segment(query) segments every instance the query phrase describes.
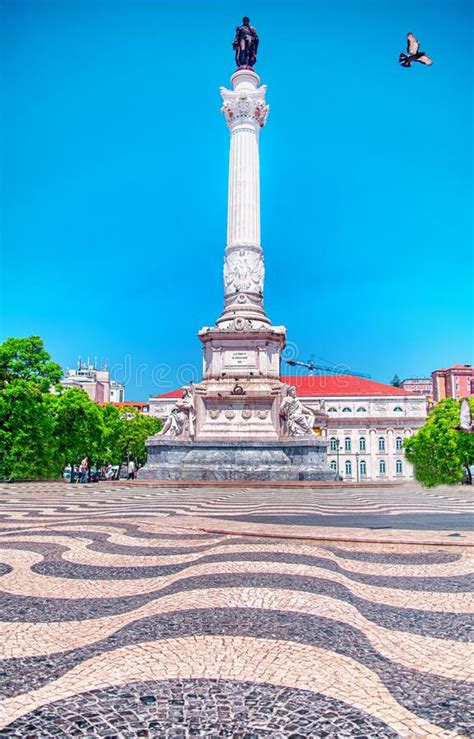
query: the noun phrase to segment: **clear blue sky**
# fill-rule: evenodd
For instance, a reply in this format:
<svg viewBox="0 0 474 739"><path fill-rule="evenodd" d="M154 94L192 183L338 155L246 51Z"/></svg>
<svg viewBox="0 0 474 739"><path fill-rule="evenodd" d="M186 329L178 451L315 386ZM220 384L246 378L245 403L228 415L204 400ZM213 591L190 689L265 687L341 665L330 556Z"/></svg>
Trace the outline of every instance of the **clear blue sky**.
<svg viewBox="0 0 474 739"><path fill-rule="evenodd" d="M202 362L197 330L214 323L222 308L222 265L226 231L228 133L220 109L219 85L227 85L235 66L231 46L235 25L248 13L262 38L256 70L268 87L270 118L261 138L262 239L266 262L266 309L274 324L286 324L290 341L302 360L313 354L388 382L396 371L401 377L428 373L439 366L472 361L472 256L472 4L467 0L322 0L318 2L172 2L125 0L0 0L2 91L1 228L4 280L1 337L39 334L56 361L72 367L79 354L129 364L127 398L144 400L150 392L169 389L190 378L185 368ZM434 61L433 67L399 68L397 61L408 31L414 32Z"/></svg>

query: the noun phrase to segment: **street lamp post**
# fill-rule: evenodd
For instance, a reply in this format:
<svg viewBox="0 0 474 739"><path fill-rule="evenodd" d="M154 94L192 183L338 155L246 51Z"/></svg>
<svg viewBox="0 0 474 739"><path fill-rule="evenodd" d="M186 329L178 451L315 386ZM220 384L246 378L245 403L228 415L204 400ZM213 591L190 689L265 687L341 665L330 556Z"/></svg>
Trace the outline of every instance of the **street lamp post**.
<svg viewBox="0 0 474 739"><path fill-rule="evenodd" d="M359 482L359 452L356 452L355 457L356 455L356 478L358 484Z"/></svg>
<svg viewBox="0 0 474 739"><path fill-rule="evenodd" d="M340 440L338 439L336 439L336 449L337 463L336 461L337 467L337 479L339 480L340 473L339 468L339 456Z"/></svg>

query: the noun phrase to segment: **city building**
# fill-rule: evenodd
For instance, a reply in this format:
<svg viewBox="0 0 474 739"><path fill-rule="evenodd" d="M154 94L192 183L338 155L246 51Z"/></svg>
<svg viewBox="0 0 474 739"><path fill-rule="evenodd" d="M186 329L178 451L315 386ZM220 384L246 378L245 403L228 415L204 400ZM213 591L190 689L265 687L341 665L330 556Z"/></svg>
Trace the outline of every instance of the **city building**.
<svg viewBox="0 0 474 739"><path fill-rule="evenodd" d="M424 395L428 400L432 399L433 393L433 382L431 377L411 377L403 380L400 384L400 388L406 391L415 393L420 395Z"/></svg>
<svg viewBox="0 0 474 739"><path fill-rule="evenodd" d="M123 385L111 379L109 369L105 366L99 369L96 365L96 362L92 363L88 361L84 364L79 358L77 369L66 369L66 377L59 383L65 387L78 387L86 391L92 401L107 403L112 402L120 403L124 401L125 390Z"/></svg>
<svg viewBox="0 0 474 739"><path fill-rule="evenodd" d="M347 482L382 481L407 481L413 479L413 467L404 457L403 441L414 433L424 424L426 417L426 398L418 393L354 376L283 376L281 381L296 387L297 397L315 413L315 432L328 440L328 460L332 468ZM180 388L149 399L150 414L159 416L165 420L181 394Z"/></svg>
<svg viewBox="0 0 474 739"><path fill-rule="evenodd" d="M435 403L439 402L445 398L453 398L457 400L474 395L474 368L469 364L457 364L449 368L438 369L432 372L433 394L433 399Z"/></svg>
<svg viewBox="0 0 474 739"><path fill-rule="evenodd" d="M125 398L125 389L123 385L114 380L110 380L110 401L114 403L123 403Z"/></svg>

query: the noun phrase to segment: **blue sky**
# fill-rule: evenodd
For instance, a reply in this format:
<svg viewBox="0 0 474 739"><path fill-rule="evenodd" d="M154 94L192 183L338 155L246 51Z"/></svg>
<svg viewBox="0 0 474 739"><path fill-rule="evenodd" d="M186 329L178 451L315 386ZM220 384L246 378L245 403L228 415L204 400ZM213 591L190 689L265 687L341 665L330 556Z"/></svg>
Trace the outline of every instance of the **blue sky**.
<svg viewBox="0 0 474 739"><path fill-rule="evenodd" d="M472 283L472 5L466 0L377 0L301 2L213 2L0 0L1 92L1 221L3 289L1 337L39 334L56 361L72 367L79 354L107 359L127 383L127 397L135 400L199 377L201 358L197 330L214 322L223 307L222 266L226 232L228 133L220 109L219 85L227 85L234 66L231 44L235 27L246 12L262 38L256 70L268 87L269 121L261 136L262 241L266 263L265 305L272 322L287 325L291 352L303 359L313 355L388 382L396 371L401 377L428 373L439 366L472 361ZM401 69L396 62L408 31L414 32L435 64Z"/></svg>

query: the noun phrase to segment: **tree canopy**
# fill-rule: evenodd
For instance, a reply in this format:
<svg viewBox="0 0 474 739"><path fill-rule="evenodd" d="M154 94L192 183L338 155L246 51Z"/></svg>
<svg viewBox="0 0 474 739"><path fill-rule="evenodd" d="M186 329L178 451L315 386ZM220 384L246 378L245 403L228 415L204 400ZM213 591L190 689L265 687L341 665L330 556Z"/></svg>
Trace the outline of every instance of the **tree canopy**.
<svg viewBox="0 0 474 739"><path fill-rule="evenodd" d="M133 408L118 408L112 405L101 406L91 400L85 391L79 388L57 388L54 395L49 391L62 377L61 367L52 361L40 337L10 338L0 345L0 476L9 479L39 479L58 477L66 464L76 465L87 455L90 464L120 463L129 458L143 464L146 460L145 439L161 429L161 420L141 414Z"/></svg>
<svg viewBox="0 0 474 739"><path fill-rule="evenodd" d="M118 408L111 405L101 407L104 421L105 432L100 459L101 463L109 462L118 464L127 459L132 459L136 462L142 464L146 461L146 449L145 442L148 437L158 432L162 425L161 420L153 417L143 415L138 410L131 407L124 407Z"/></svg>
<svg viewBox="0 0 474 739"><path fill-rule="evenodd" d="M38 479L59 476L61 469L61 462L58 453L58 439L55 427L54 416L51 410L54 396L42 392L39 386L33 382L22 379L17 379L8 383L0 393L0 475L5 478L17 478Z"/></svg>
<svg viewBox="0 0 474 739"><path fill-rule="evenodd" d="M79 388L69 388L57 397L55 411L55 431L58 441L58 450L63 466L69 463L76 464L83 458L87 456L90 461L96 461L101 455L105 437L105 426L102 414L99 406L91 400L85 391Z"/></svg>
<svg viewBox="0 0 474 739"><path fill-rule="evenodd" d="M149 416L145 416L135 409L131 408L121 408L120 413L122 420L122 432L120 436L120 442L122 458L131 458L142 464L146 461L146 449L145 442L148 437L158 432L161 428L161 420Z"/></svg>
<svg viewBox="0 0 474 739"><path fill-rule="evenodd" d="M460 402L450 398L442 401L434 407L428 417L426 424L414 435L404 442L406 458L415 466L415 476L417 480L427 487L431 487L442 484L453 484L461 481L464 474L463 467L474 464L474 435L458 431L459 423ZM469 401L474 412L474 399Z"/></svg>
<svg viewBox="0 0 474 739"><path fill-rule="evenodd" d="M50 355L45 349L42 339L36 335L24 338L7 338L0 346L0 387L17 379L32 381L40 385L43 390L48 390L50 386L58 383L64 374L60 365L52 361Z"/></svg>

